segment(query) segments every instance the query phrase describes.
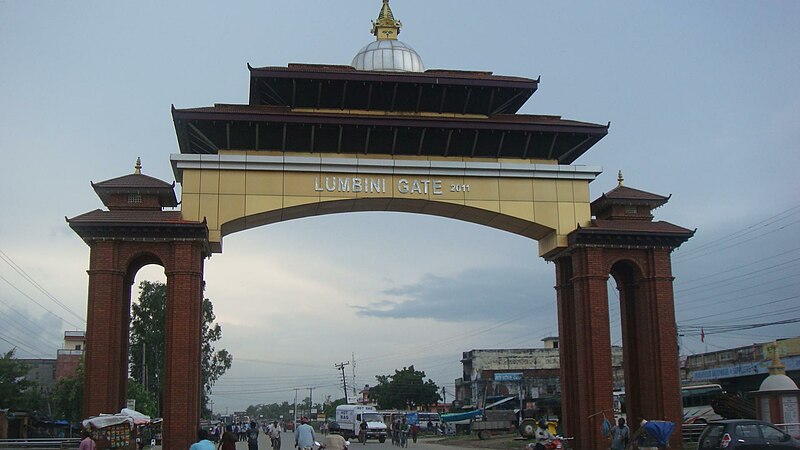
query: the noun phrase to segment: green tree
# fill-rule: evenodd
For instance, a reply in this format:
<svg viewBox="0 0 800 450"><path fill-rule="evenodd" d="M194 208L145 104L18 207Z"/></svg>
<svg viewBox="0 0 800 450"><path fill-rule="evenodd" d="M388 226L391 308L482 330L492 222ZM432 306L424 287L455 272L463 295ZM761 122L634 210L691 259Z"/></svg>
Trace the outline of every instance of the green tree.
<svg viewBox="0 0 800 450"><path fill-rule="evenodd" d="M380 375L375 377L379 384L370 390L370 396L375 399L381 409L414 409L419 406L426 406L436 404L441 398L438 393L439 387L431 380L424 381L425 375L424 371L416 371L413 365L401 370L395 370L395 375Z"/></svg>
<svg viewBox="0 0 800 450"><path fill-rule="evenodd" d="M27 403L27 396L30 390L35 389L35 383L25 379L25 377L30 369L28 365L14 357L16 349L11 349L0 358L0 408L24 408L23 403Z"/></svg>
<svg viewBox="0 0 800 450"><path fill-rule="evenodd" d="M132 304L130 351L131 377L147 391L156 393L160 405L163 398L164 350L164 328L166 308L166 285L161 282L141 281L140 286L139 303ZM202 397L201 409L203 417L210 417L210 411L207 406L208 396L214 383L231 367L233 357L226 349L216 350L212 344L221 338L222 331L220 326L214 323L215 317L211 301L204 297L202 308L202 349L201 357Z"/></svg>
<svg viewBox="0 0 800 450"><path fill-rule="evenodd" d="M137 381L132 378L128 380L127 391L127 399L131 399L135 400L135 409L139 412L154 417L158 417L158 399L154 391L146 391L142 385Z"/></svg>
<svg viewBox="0 0 800 450"><path fill-rule="evenodd" d="M84 418L82 409L84 386L84 366L82 359L73 377L63 377L59 379L53 392L51 400L51 404L54 418L65 419L73 423L76 423Z"/></svg>

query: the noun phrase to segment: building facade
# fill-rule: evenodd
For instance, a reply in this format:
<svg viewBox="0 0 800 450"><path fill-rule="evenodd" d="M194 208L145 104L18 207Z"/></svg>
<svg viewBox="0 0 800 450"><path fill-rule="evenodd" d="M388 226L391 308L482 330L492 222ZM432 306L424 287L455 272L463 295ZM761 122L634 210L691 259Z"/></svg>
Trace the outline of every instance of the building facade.
<svg viewBox="0 0 800 450"><path fill-rule="evenodd" d="M543 339L546 347L530 349L474 349L464 353L461 360L463 376L455 380L455 402L464 407L481 407L497 399L510 396L521 397L526 409L534 406L537 400L560 397L561 388L560 377L560 355L558 338L550 337ZM615 390L624 387L622 347L612 346L612 369Z"/></svg>
<svg viewBox="0 0 800 450"><path fill-rule="evenodd" d="M77 372L85 347L85 339L86 341L85 331L65 331L64 336L64 343L63 348L57 351L55 378L57 380L61 378L74 376Z"/></svg>
<svg viewBox="0 0 800 450"><path fill-rule="evenodd" d="M756 343L746 346L687 356L681 359L681 377L683 385L711 383L719 383L727 392L745 395L750 392L758 390L761 383L768 374L772 356L770 346L776 345L778 355L785 366L786 375L793 379L796 383L800 383L800 336L773 342Z"/></svg>

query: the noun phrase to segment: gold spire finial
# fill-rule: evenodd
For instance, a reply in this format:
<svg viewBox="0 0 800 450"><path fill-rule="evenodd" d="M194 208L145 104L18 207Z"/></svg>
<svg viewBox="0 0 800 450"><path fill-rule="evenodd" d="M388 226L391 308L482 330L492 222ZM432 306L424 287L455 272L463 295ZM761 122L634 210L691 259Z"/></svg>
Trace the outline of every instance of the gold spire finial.
<svg viewBox="0 0 800 450"><path fill-rule="evenodd" d="M622 170L619 170L618 173L618 186L621 187L624 185L624 180L622 172Z"/></svg>
<svg viewBox="0 0 800 450"><path fill-rule="evenodd" d="M135 171L134 173L138 175L141 174L141 170L142 166L141 165L141 161L140 157L137 157L137 159L135 167Z"/></svg>
<svg viewBox="0 0 800 450"><path fill-rule="evenodd" d="M388 0L383 0L383 4L378 17L375 21L372 21L372 34L379 40L396 40L402 26L401 21L395 19L391 10Z"/></svg>
<svg viewBox="0 0 800 450"><path fill-rule="evenodd" d="M776 341L771 344L767 346L768 351L772 351L772 364L768 367L770 375L785 375L785 366L780 360L778 354L779 349Z"/></svg>

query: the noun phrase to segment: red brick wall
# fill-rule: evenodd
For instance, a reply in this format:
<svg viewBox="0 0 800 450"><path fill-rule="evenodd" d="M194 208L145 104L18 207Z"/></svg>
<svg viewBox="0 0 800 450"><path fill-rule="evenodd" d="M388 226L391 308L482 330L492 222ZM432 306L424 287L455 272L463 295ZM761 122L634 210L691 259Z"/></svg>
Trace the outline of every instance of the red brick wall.
<svg viewBox="0 0 800 450"><path fill-rule="evenodd" d="M125 406L128 374L128 345L130 318L131 284L143 261L161 263L167 275L167 314L165 336L165 395L163 437L163 448L188 448L195 439L200 416L200 377L203 259L202 243L180 241L138 242L120 240L95 241L91 244L85 362L86 366L84 398L84 416L118 412Z"/></svg>
<svg viewBox="0 0 800 450"><path fill-rule="evenodd" d="M673 447L680 448L682 414L670 255L670 250L661 248L604 248L600 246L584 247L575 246L568 255L555 260L561 355L562 417L565 433L575 437L578 448L601 450L608 446L600 431L604 416L613 421L612 402L612 382L607 281L610 274L614 274L620 293L627 415L634 431L638 426L638 416L653 420L669 420L679 426L671 441Z"/></svg>

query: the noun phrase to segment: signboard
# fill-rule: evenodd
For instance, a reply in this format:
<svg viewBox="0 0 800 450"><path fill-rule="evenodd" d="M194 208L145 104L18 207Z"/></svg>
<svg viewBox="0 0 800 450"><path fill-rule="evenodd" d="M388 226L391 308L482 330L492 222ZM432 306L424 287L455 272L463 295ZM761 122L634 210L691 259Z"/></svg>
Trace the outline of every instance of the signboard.
<svg viewBox="0 0 800 450"><path fill-rule="evenodd" d="M494 381L504 382L511 381L521 381L523 377L523 373L516 372L514 373L494 373Z"/></svg>
<svg viewBox="0 0 800 450"><path fill-rule="evenodd" d="M127 404L126 408L133 410L135 410L136 400L134 399L127 399Z"/></svg>
<svg viewBox="0 0 800 450"><path fill-rule="evenodd" d="M690 379L697 381L704 380L711 380L760 374L767 374L769 371L768 366L772 364L771 360L767 360L756 363L749 363L699 370L689 372ZM799 356L785 358L781 361L786 365L786 371L800 369L800 358Z"/></svg>

